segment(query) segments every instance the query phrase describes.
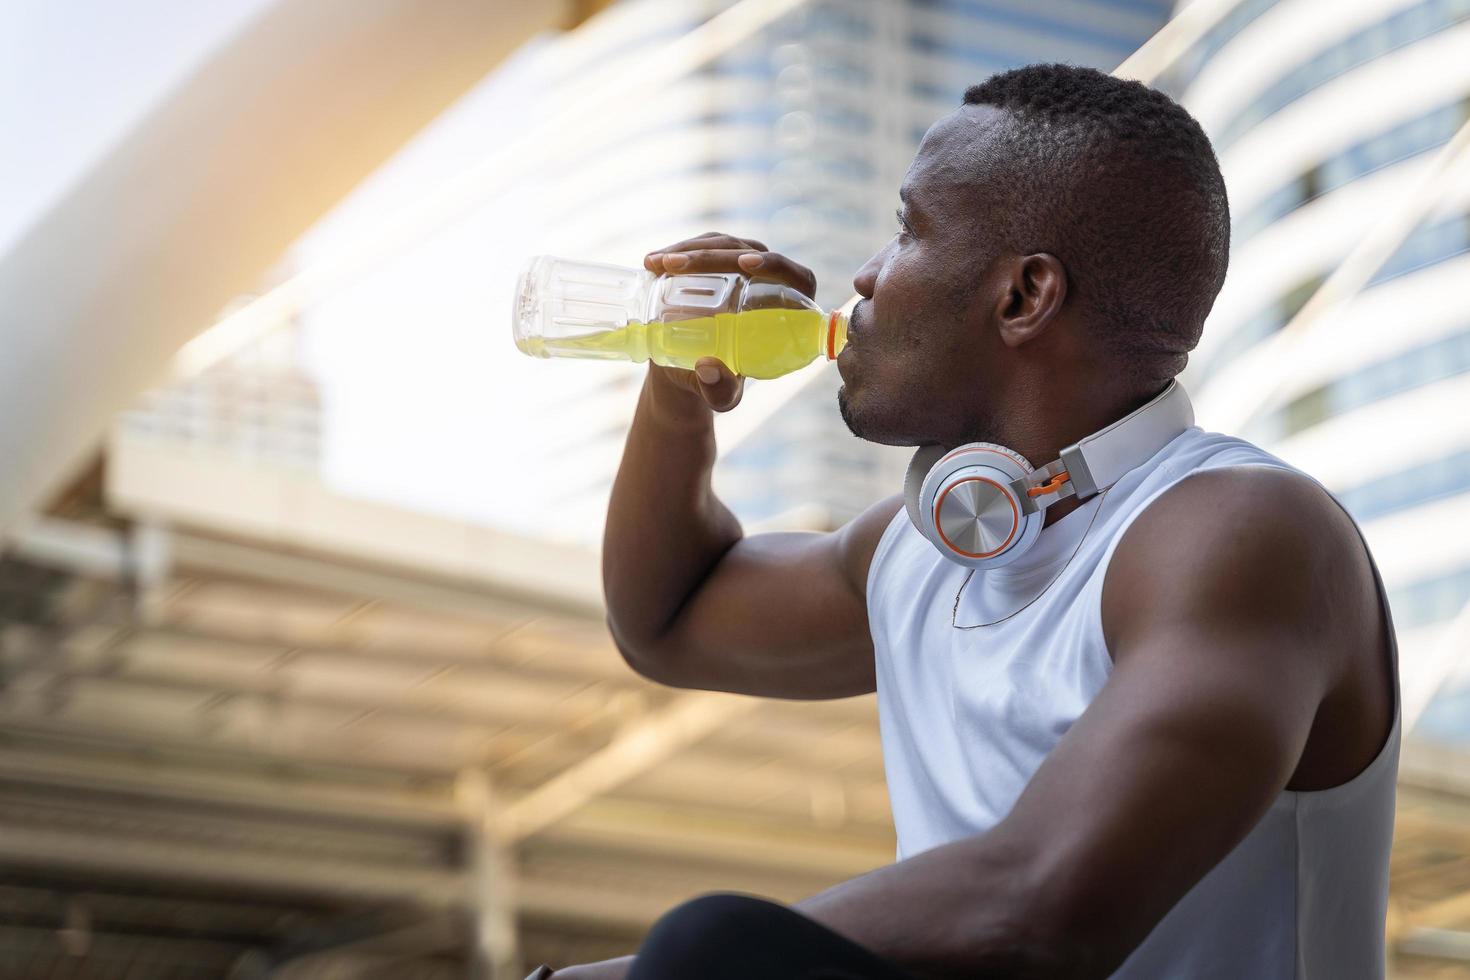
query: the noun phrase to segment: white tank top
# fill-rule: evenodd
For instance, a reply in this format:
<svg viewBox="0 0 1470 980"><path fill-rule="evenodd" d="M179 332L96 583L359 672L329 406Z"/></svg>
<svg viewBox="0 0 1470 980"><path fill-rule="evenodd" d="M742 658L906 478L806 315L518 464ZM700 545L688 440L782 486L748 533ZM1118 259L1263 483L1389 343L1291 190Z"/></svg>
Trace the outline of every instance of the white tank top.
<svg viewBox="0 0 1470 980"><path fill-rule="evenodd" d="M1011 565L975 574L960 593L968 571L942 557L899 510L877 546L866 587L875 652L880 727L900 859L989 829L1005 817L1039 765L1105 685L1113 666L1101 628L1101 594L1108 562L1122 533L1153 499L1190 474L1225 466L1291 467L1246 441L1190 428L1109 490L1045 529L1031 552ZM1353 980L1385 976L1384 934L1400 731L1397 679L1392 733L1372 763L1348 783L1319 792L1282 792L1251 832L1188 892L1112 976L1129 980ZM1031 601L1031 605L999 624L964 631L957 626L992 623Z"/></svg>

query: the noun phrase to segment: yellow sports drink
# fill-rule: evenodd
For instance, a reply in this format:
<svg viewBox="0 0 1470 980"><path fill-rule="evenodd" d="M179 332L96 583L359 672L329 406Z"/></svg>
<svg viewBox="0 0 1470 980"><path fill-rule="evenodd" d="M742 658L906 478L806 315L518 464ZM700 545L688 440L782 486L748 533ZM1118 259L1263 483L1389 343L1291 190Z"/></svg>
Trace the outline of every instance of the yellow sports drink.
<svg viewBox="0 0 1470 980"><path fill-rule="evenodd" d="M737 374L758 379L773 379L800 369L819 356L834 358L846 341L846 317L817 310L762 309L675 321L631 322L626 327L557 339L540 339L521 349L534 356L606 356L638 362L649 360L661 365L691 370L701 357L715 356Z"/></svg>
<svg viewBox="0 0 1470 980"><path fill-rule="evenodd" d="M738 273L656 276L644 270L542 257L533 260L519 281L512 320L517 347L530 356L628 360L691 369L701 357L715 356L736 373L756 379L772 379L795 371L817 358L835 359L846 344L848 320L844 311L824 312L804 294L779 283L754 281Z"/></svg>

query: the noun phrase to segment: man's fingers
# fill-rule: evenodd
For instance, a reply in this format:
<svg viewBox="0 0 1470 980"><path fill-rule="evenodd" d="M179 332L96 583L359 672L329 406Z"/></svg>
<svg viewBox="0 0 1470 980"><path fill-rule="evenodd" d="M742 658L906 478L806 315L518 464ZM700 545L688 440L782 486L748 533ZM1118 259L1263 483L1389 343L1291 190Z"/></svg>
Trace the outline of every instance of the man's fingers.
<svg viewBox="0 0 1470 980"><path fill-rule="evenodd" d="M657 250L651 254L663 254L684 252L705 248L730 248L743 249L752 247L747 240L731 235L714 233L686 239Z"/></svg>
<svg viewBox="0 0 1470 980"><path fill-rule="evenodd" d="M767 247L764 243L753 239L745 239L724 233L710 232L692 238L686 239L650 253L644 259L645 268L658 273L675 271L664 267L663 258L667 255L702 250L766 251Z"/></svg>
<svg viewBox="0 0 1470 980"><path fill-rule="evenodd" d="M747 254L756 255L761 253L742 247L704 248L680 252L671 252L662 254L663 267L671 273L722 272L738 272L743 271L738 262L739 257Z"/></svg>
<svg viewBox="0 0 1470 980"><path fill-rule="evenodd" d="M743 253L737 257L737 263L741 271L755 278L782 282L792 286L808 296L814 298L816 289L815 274L809 269L778 253L762 250Z"/></svg>
<svg viewBox="0 0 1470 980"><path fill-rule="evenodd" d="M718 232L708 232L648 254L644 259L645 268L657 274L685 274L739 272L754 278L787 284L810 297L815 297L816 279L811 270L778 253L769 251L765 243Z"/></svg>
<svg viewBox="0 0 1470 980"><path fill-rule="evenodd" d="M767 250L767 245L754 239L742 238L722 232L707 232L679 244L691 248L697 245L705 247L715 247L714 242L718 240L738 243L740 247L746 247L761 251ZM664 251L671 251L680 250L677 246Z"/></svg>
<svg viewBox="0 0 1470 980"><path fill-rule="evenodd" d="M730 371L721 361L713 357L703 357L696 362L694 373L701 396L712 409L719 412L725 412L737 407L743 395L744 379Z"/></svg>
<svg viewBox="0 0 1470 980"><path fill-rule="evenodd" d="M809 296L814 296L816 287L815 275L811 270L778 253L746 249L721 249L697 249L685 252L663 253L658 256L656 264L649 266L653 271L669 274L683 274L739 272L756 279L784 283Z"/></svg>
<svg viewBox="0 0 1470 980"><path fill-rule="evenodd" d="M708 407L718 412L730 411L740 403L743 394L744 378L734 373L716 357L703 357L698 360L692 369L687 369L650 365L651 369L661 373L678 387L698 395Z"/></svg>
<svg viewBox="0 0 1470 980"><path fill-rule="evenodd" d="M764 252L768 247L763 243L753 239L743 238L722 232L706 232L663 250L667 252L672 251L685 251L700 247L707 248L716 248L731 247L729 243L733 243L734 247L755 249Z"/></svg>

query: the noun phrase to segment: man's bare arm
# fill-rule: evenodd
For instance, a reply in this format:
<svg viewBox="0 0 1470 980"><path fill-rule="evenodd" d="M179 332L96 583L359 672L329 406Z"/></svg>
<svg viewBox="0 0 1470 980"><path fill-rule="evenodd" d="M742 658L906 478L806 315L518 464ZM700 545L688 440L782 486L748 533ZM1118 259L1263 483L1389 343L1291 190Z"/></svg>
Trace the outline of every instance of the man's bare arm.
<svg viewBox="0 0 1470 980"><path fill-rule="evenodd" d="M709 481L715 461L713 411L731 409L739 402L741 381L712 357L697 365L717 372L708 383L690 372L650 366L613 490L604 540L603 569L610 631L628 663L649 678L674 686L790 698L833 698L872 692L875 682L865 596L868 569L879 538L901 505L897 496L876 505L837 532L744 535L738 521L713 492ZM746 271L752 255L762 257L761 275L811 291L810 272L752 241L712 234L675 245L647 263L656 272ZM665 268L669 255L684 260L678 268Z"/></svg>
<svg viewBox="0 0 1470 980"><path fill-rule="evenodd" d="M1367 642L1382 650L1382 620L1366 556L1352 528L1325 495L1296 476L1246 471L1196 476L1170 491L1134 523L1116 551L1105 588L1104 623L1116 665L1107 685L1043 763L1007 817L987 834L945 845L839 886L796 906L800 911L918 974L926 977L1091 978L1110 975L1185 893L1244 838L1292 778L1319 706L1343 671L1342 651Z"/></svg>

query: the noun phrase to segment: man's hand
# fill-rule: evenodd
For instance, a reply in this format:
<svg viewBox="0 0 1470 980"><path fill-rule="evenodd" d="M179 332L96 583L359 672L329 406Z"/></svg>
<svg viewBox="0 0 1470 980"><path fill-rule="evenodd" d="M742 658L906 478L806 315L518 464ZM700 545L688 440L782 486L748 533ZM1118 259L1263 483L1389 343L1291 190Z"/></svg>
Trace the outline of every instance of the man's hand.
<svg viewBox="0 0 1470 980"><path fill-rule="evenodd" d="M878 541L902 505L898 495L873 506L835 533L792 532L746 536L737 518L717 497L710 481L717 457L713 410L726 411L739 401L742 381L712 359L697 366L715 369L715 382L707 385L692 371L649 368L611 495L602 555L609 630L620 653L639 674L669 686L786 698L836 698L869 693L875 689L874 656L865 603L866 576ZM811 272L765 250L762 243L723 235L707 235L670 246L645 259L649 271L751 273L810 293L815 285Z"/></svg>
<svg viewBox="0 0 1470 980"><path fill-rule="evenodd" d="M556 970L552 974L551 980L623 980L634 961L632 955L615 959L600 961L595 963L571 966Z"/></svg>
<svg viewBox="0 0 1470 980"><path fill-rule="evenodd" d="M816 279L811 270L777 253L769 252L762 242L721 233L711 232L672 245L649 254L644 259L645 268L657 274L740 273L753 278L786 284L809 296L815 296ZM721 413L732 409L741 401L744 380L715 357L700 358L693 371L650 365L651 372L671 387L699 395L710 409Z"/></svg>

